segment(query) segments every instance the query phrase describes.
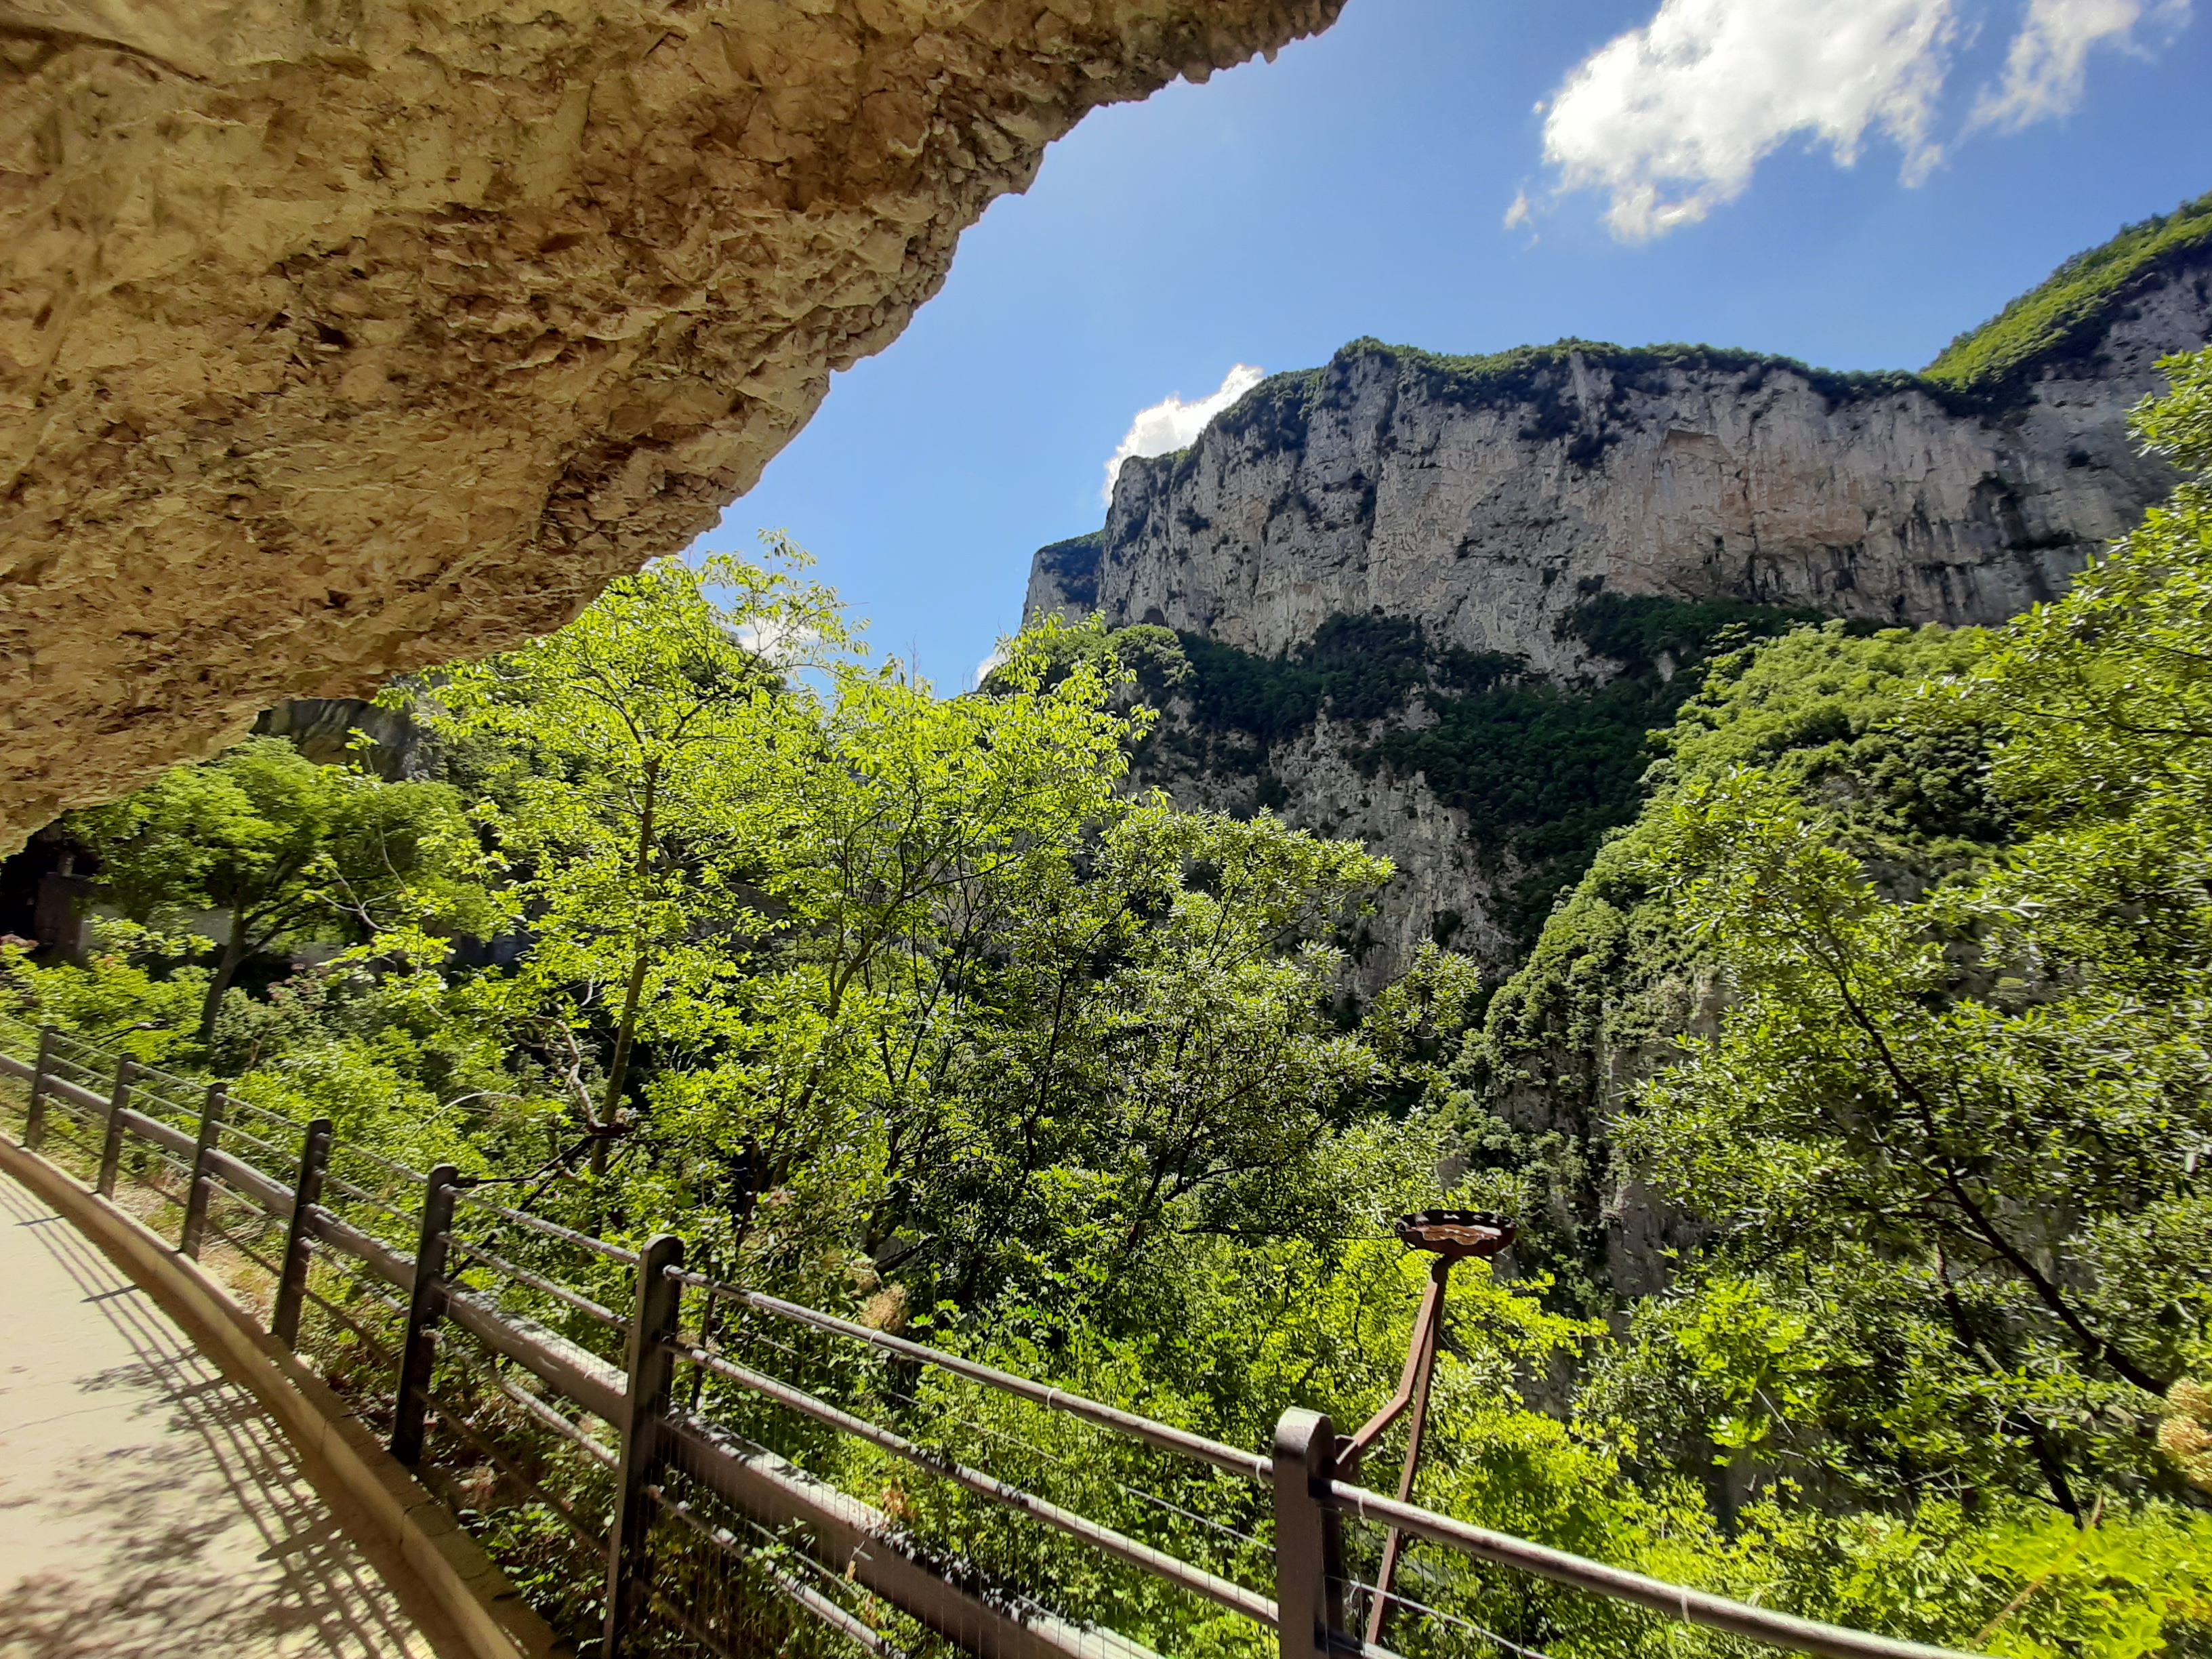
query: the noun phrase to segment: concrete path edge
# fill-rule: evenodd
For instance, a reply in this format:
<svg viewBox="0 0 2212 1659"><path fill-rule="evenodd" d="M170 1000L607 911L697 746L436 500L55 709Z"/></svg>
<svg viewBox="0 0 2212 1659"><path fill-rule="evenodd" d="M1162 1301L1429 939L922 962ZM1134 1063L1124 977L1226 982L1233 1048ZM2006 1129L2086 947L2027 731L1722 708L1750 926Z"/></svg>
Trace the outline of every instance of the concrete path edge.
<svg viewBox="0 0 2212 1659"><path fill-rule="evenodd" d="M547 1659L572 1651L520 1596L449 1511L394 1459L337 1394L310 1372L198 1264L118 1206L81 1188L63 1170L0 1133L0 1166L56 1210L157 1301L221 1368L256 1395L299 1453L304 1471L357 1542L403 1563L474 1659Z"/></svg>

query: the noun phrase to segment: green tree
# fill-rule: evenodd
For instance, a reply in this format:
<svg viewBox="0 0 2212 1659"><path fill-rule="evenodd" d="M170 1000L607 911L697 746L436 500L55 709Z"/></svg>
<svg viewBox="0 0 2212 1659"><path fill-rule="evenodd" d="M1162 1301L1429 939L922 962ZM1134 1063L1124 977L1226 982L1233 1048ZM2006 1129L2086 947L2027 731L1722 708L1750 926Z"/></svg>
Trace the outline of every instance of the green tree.
<svg viewBox="0 0 2212 1659"><path fill-rule="evenodd" d="M465 822L452 790L433 783L386 784L350 768L314 765L283 739L256 738L205 764L179 766L122 802L75 814L70 825L100 860L103 891L133 921L179 928L211 912L227 930L203 997L198 1032L203 1042L212 1036L224 996L247 957L284 943L363 939L431 912L465 913L474 895L465 878L460 842Z"/></svg>
<svg viewBox="0 0 2212 1659"><path fill-rule="evenodd" d="M1756 765L1685 782L1656 809L1644 868L1721 981L1719 1025L1646 1086L1620 1136L1640 1166L1717 1230L1676 1302L1645 1310L1634 1374L1673 1370L1676 1399L1719 1367L1703 1418L1723 1455L1820 1470L1865 1492L2031 1491L2082 1520L2098 1492L2177 1489L2147 1449L2152 1424L2212 1322L2212 1196L2203 1170L2212 1143L2212 523L2203 485L2192 480L2057 600L1996 633L1966 673L1929 689L1904 722L1936 734L1966 725L1994 737L1991 781L2017 829L2002 855L1925 887L1871 864L1824 807ZM2191 468L2211 461L2212 356L2171 363L2176 392L2142 413L2143 434ZM1732 1297L1781 1333L1802 1386L1759 1382L1750 1348L1718 1346L1712 1321Z"/></svg>
<svg viewBox="0 0 2212 1659"><path fill-rule="evenodd" d="M797 577L805 556L775 539L769 567L722 556L694 567L670 559L615 582L570 626L508 654L442 671L422 700L422 718L447 738L495 745L506 767L477 811L508 873L502 890L511 927L526 930L532 945L517 975L493 984L502 1007L529 1028L562 1078L590 1141L592 1168L605 1172L610 1139L622 1131L642 1022L647 1035L676 1038L716 990L728 966L711 937L744 908L744 861L756 843L746 814L760 803L761 763L780 740L798 740L787 677L843 640L834 595Z"/></svg>
<svg viewBox="0 0 2212 1659"><path fill-rule="evenodd" d="M942 701L897 672L850 662L836 671L834 701L800 707L762 767L745 835L757 902L750 921L716 941L732 957L720 1001L702 1011L691 1062L657 1080L656 1138L690 1182L730 1182L733 1235L786 1255L841 1229L922 1292L973 1303L1014 1283L1098 1285L1173 1234L1196 1227L1256 1226L1319 1184L1309 1166L1317 1139L1370 1064L1320 1017L1337 959L1317 945L1343 908L1360 903L1388 869L1350 846L1124 798L1116 787L1150 714L1115 708L1129 676L1109 653L1075 650L1051 628L1018 641L986 693ZM757 1237L752 1200L779 1198Z"/></svg>

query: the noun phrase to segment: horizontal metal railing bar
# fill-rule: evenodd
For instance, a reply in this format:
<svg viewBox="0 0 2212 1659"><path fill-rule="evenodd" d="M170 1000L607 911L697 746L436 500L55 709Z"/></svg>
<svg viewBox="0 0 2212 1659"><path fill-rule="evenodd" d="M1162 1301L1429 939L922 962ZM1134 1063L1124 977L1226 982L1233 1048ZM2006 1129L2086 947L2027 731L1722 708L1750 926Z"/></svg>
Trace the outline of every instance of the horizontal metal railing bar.
<svg viewBox="0 0 2212 1659"><path fill-rule="evenodd" d="M769 1528L800 1525L811 1556L981 1659L1158 1659L1150 1650L1113 1632L1019 1610L989 1592L972 1591L913 1554L887 1516L712 1421L694 1415L672 1419L666 1423L678 1468Z"/></svg>
<svg viewBox="0 0 2212 1659"><path fill-rule="evenodd" d="M613 1424L621 1422L625 1391L623 1373L536 1322L503 1314L473 1294L449 1288L446 1294L445 1316L489 1347L522 1365L571 1402Z"/></svg>
<svg viewBox="0 0 2212 1659"><path fill-rule="evenodd" d="M1671 1583L1458 1521L1353 1486L1333 1482L1327 1501L1341 1512L1380 1523L1474 1558L1693 1624L1826 1659L1972 1659L1958 1650L1877 1636L1786 1614Z"/></svg>
<svg viewBox="0 0 2212 1659"><path fill-rule="evenodd" d="M385 1200L347 1180L326 1170L325 1176L326 1188L334 1188L345 1196L356 1201L369 1205L397 1220L411 1222L416 1219Z"/></svg>
<svg viewBox="0 0 2212 1659"><path fill-rule="evenodd" d="M613 1468L618 1462L617 1453L594 1439L587 1431L500 1373L491 1363L459 1347L446 1348L442 1357L452 1358L540 1424L571 1443L605 1468Z"/></svg>
<svg viewBox="0 0 2212 1659"><path fill-rule="evenodd" d="M294 1161L295 1156L291 1151L264 1140L232 1122L226 1121L220 1125L219 1133L223 1136L240 1140L272 1157L289 1162Z"/></svg>
<svg viewBox="0 0 2212 1659"><path fill-rule="evenodd" d="M298 1121L257 1104L240 1097L226 1093L224 1097L228 1107L250 1113L264 1121L282 1127L295 1133L303 1131L306 1126Z"/></svg>
<svg viewBox="0 0 2212 1659"><path fill-rule="evenodd" d="M56 1075L49 1070L45 1078L44 1087L50 1096L70 1102L98 1115L103 1121L109 1107L108 1097Z"/></svg>
<svg viewBox="0 0 2212 1659"><path fill-rule="evenodd" d="M314 1237L358 1259L398 1290L412 1293L416 1267L412 1260L371 1234L356 1227L321 1205L313 1206L307 1210L305 1225Z"/></svg>
<svg viewBox="0 0 2212 1659"><path fill-rule="evenodd" d="M415 1184L423 1184L428 1178L422 1173L349 1142L340 1141L333 1143L333 1152L358 1158Z"/></svg>
<svg viewBox="0 0 2212 1659"><path fill-rule="evenodd" d="M522 1212L513 1210L464 1190L459 1196L459 1203L501 1217L506 1220L586 1249L629 1266L636 1267L640 1259L636 1252Z"/></svg>
<svg viewBox="0 0 2212 1659"><path fill-rule="evenodd" d="M397 1320L404 1320L407 1311L405 1305L386 1294L372 1280L356 1272L348 1272L345 1282L356 1295L374 1303L389 1316Z"/></svg>
<svg viewBox="0 0 2212 1659"><path fill-rule="evenodd" d="M190 1164L171 1154L159 1146L148 1148L148 1153L155 1163L164 1165L184 1178L188 1184L194 1177L194 1170ZM167 1197L172 1195L143 1176L134 1176L143 1185Z"/></svg>
<svg viewBox="0 0 2212 1659"><path fill-rule="evenodd" d="M953 1460L773 1378L681 1341L668 1346L689 1361L817 1421L870 1443L950 1480L980 1497L1040 1521L1146 1571L1272 1629L1279 1618L1273 1601Z"/></svg>
<svg viewBox="0 0 2212 1659"><path fill-rule="evenodd" d="M145 1062L133 1060L133 1077L152 1079L159 1082L196 1091L204 1090L211 1080L207 1079L190 1079L169 1073Z"/></svg>
<svg viewBox="0 0 2212 1659"><path fill-rule="evenodd" d="M49 1105L58 1109L59 1117L49 1116L49 1124L62 1121L87 1129L97 1127L104 1128L106 1115L104 1109L96 1109L51 1092L47 1097Z"/></svg>
<svg viewBox="0 0 2212 1659"><path fill-rule="evenodd" d="M486 1267L556 1299L619 1332L628 1332L628 1322L596 1301L517 1266L468 1241L448 1234L446 1239L450 1245Z"/></svg>
<svg viewBox="0 0 2212 1659"><path fill-rule="evenodd" d="M881 1350L942 1369L982 1384L1091 1422L1156 1448L1188 1456L1265 1485L1273 1482L1273 1460L1051 1386L761 1293L737 1289L683 1269L669 1268L670 1277L726 1299L786 1319L865 1342Z"/></svg>
<svg viewBox="0 0 2212 1659"><path fill-rule="evenodd" d="M289 1220L294 1206L293 1189L265 1174L255 1166L217 1146L210 1146L206 1152L206 1165L210 1172L251 1200L276 1218Z"/></svg>
<svg viewBox="0 0 2212 1659"><path fill-rule="evenodd" d="M747 1557L787 1596L866 1650L904 1659L903 1650L845 1609L748 1550L734 1534L696 1515L690 1505L667 1493L660 1485L650 1482L645 1489L655 1501L710 1543L728 1553ZM720 1645L699 1630L672 1602L660 1598L672 1618L697 1640L719 1649Z"/></svg>
<svg viewBox="0 0 2212 1659"><path fill-rule="evenodd" d="M192 1157L197 1150L195 1138L173 1126L126 1106L121 1113L122 1126L148 1143L187 1158ZM114 1111L112 1104L103 1102L109 1113Z"/></svg>
<svg viewBox="0 0 2212 1659"><path fill-rule="evenodd" d="M1833 1626L1661 1581L1446 1517L1354 1486L1335 1484L1329 1500L1340 1510L1488 1562L1691 1623L1826 1659L1963 1659L1957 1651ZM1275 1623L1273 1602L843 1412L797 1389L681 1342L675 1352L750 1390L941 1474L978 1495L1028 1514L1264 1625ZM721 1298L915 1360L1261 1483L1272 1480L1273 1461L1062 1390L775 1297L672 1267L671 1277ZM447 1294L447 1315L489 1347L522 1365L577 1407L611 1421L619 1414L624 1384L618 1370L533 1321L513 1319L457 1289ZM67 1115L105 1122L114 1110L109 1098L63 1073L96 1075L92 1066L56 1051L59 1044L98 1061L116 1060L82 1039L55 1030L41 1086ZM320 1240L356 1256L400 1291L412 1288L413 1262L398 1250L317 1206L309 1214L310 1231ZM205 1151L208 1170L280 1219L292 1210L291 1188L217 1146ZM466 1193L461 1201L528 1229L634 1266L637 1253ZM625 1322L597 1303L454 1238L470 1256L620 1330ZM152 1146L189 1158L197 1149L191 1133L126 1105L120 1125ZM612 1455L546 1406L501 1381L502 1390L564 1425L564 1431L605 1459ZM411 1182L424 1179L416 1171L354 1146L341 1149ZM0 1052L0 1075L37 1079L34 1063ZM198 1089L206 1085L133 1063L133 1074ZM198 1109L146 1090L152 1103L189 1115ZM234 1102L272 1121L299 1127L250 1103ZM234 1128L229 1131L272 1153L278 1150ZM234 1248L245 1249L228 1229L217 1230ZM189 1176L189 1168L164 1156L161 1161Z"/></svg>
<svg viewBox="0 0 2212 1659"><path fill-rule="evenodd" d="M270 1261L257 1249L249 1245L236 1234L218 1222L210 1219L207 1224L210 1229L231 1248L253 1263L272 1279L282 1279L282 1271L278 1265Z"/></svg>
<svg viewBox="0 0 2212 1659"><path fill-rule="evenodd" d="M353 1334L380 1364L390 1365L398 1358L384 1343L352 1316L350 1311L318 1292L311 1286L302 1286L302 1293L307 1300L321 1308L325 1314Z"/></svg>
<svg viewBox="0 0 2212 1659"><path fill-rule="evenodd" d="M134 1105L143 1101L152 1106L196 1121L204 1109L204 1086L195 1091L197 1097L188 1101L180 1101L145 1083L143 1072L134 1066L130 1080L131 1097Z"/></svg>

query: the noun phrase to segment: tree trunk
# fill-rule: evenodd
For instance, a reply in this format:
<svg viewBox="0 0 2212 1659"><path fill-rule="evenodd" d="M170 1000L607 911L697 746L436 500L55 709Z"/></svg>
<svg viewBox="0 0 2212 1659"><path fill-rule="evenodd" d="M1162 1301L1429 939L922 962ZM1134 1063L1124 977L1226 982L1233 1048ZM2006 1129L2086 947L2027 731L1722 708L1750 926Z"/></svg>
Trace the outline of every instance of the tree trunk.
<svg viewBox="0 0 2212 1659"><path fill-rule="evenodd" d="M589 1169L594 1177L605 1174L612 1132L617 1125L632 1049L635 1023L647 969L646 941L641 930L634 939L632 964L617 1034L601 1113L601 1133L594 1136ZM641 890L650 873L657 789L657 767L647 763L634 872Z"/></svg>
<svg viewBox="0 0 2212 1659"><path fill-rule="evenodd" d="M595 1177L605 1174L612 1130L616 1125L631 1052L635 1017L641 998L647 963L641 940L634 957L601 1113L603 1127L607 1132L594 1136L590 1159L590 1170Z"/></svg>
<svg viewBox="0 0 2212 1659"><path fill-rule="evenodd" d="M245 957L244 928L241 914L234 909L230 920L229 937L223 948L204 1000L198 1036L203 1043L211 1040L223 998Z"/></svg>

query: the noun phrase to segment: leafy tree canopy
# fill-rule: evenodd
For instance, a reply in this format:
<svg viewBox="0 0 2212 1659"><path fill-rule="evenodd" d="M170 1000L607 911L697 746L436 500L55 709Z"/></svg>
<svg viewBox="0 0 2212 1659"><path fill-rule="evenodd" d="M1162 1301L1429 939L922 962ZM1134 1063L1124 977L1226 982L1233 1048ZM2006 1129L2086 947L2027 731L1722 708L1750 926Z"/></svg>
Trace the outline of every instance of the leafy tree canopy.
<svg viewBox="0 0 2212 1659"><path fill-rule="evenodd" d="M383 785L350 768L313 765L283 740L257 738L204 766L179 766L124 801L73 815L71 827L101 861L103 889L128 917L179 927L205 916L225 933L199 1014L199 1036L211 1036L223 995L248 956L283 944L368 939L428 914L471 920L478 896L460 875L456 848L465 824L453 790L434 783Z"/></svg>

